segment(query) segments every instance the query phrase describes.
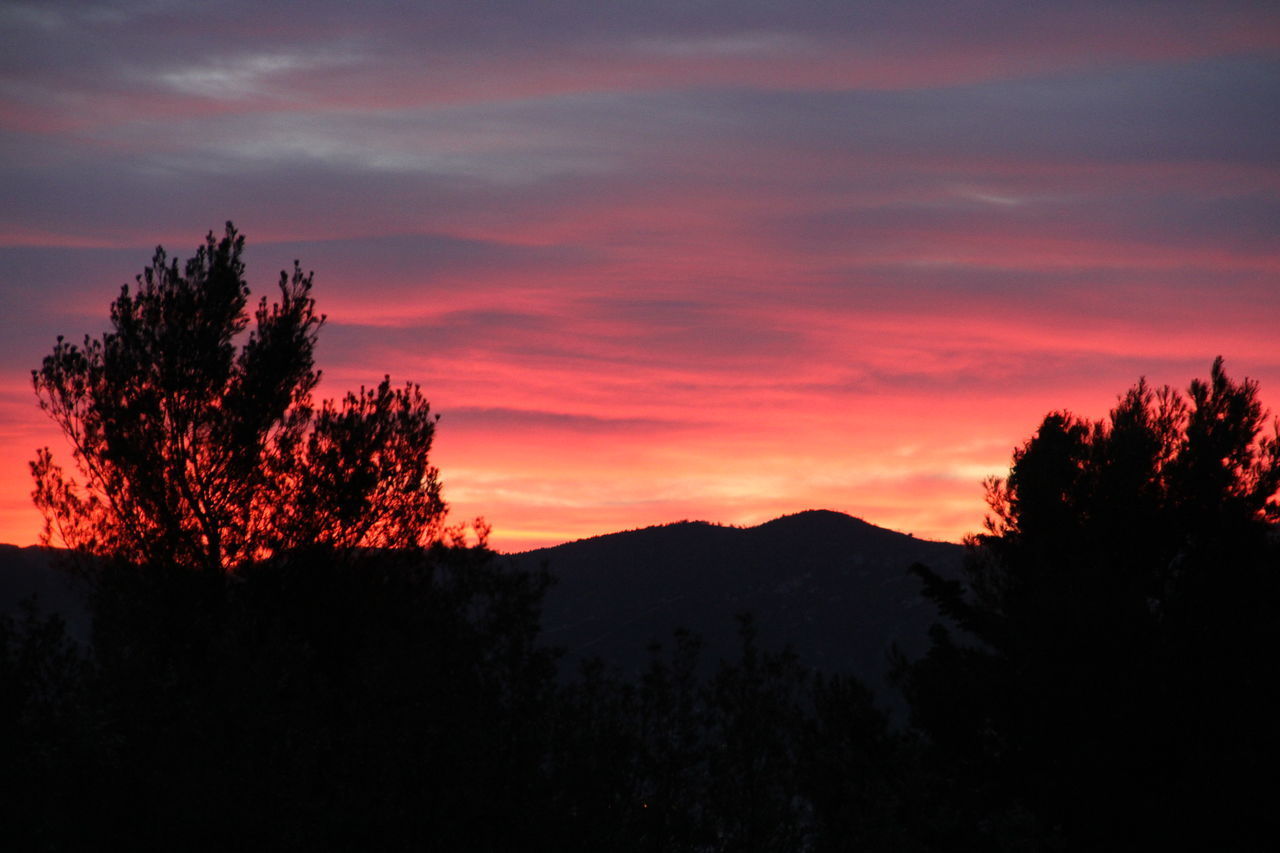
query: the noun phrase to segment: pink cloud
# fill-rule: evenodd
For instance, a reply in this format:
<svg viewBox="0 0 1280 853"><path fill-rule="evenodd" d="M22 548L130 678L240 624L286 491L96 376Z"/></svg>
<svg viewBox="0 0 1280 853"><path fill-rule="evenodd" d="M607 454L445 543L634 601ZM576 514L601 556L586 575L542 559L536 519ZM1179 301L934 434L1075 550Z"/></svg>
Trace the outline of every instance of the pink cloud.
<svg viewBox="0 0 1280 853"><path fill-rule="evenodd" d="M1062 406L1098 418L1138 375L1182 387L1223 353L1233 375L1253 375L1276 400L1280 183L1273 143L1280 19L1261 4L1166 3L1160 16L1128 4L873 6L839 15L809 5L699 4L637 12L571 3L537 14L516 3L485 20L445 6L424 17L334 4L224 15L224 51L207 49L209 30L161 5L115 20L81 18L71 7L40 11L4 63L0 287L0 541L31 542L39 523L29 505L26 460L39 444L62 445L34 407L25 381L57 335L101 331L110 298L144 266L158 241L180 257L229 216L249 235L249 275L256 295L273 293L275 273L297 258L316 273L316 297L332 321L320 338L327 397L382 378L420 381L442 419L436 453L456 516L488 515L499 547L515 548L687 517L746 524L807 507L838 508L917 535L955 539L982 523L981 476L999 472L1045 412Z"/></svg>

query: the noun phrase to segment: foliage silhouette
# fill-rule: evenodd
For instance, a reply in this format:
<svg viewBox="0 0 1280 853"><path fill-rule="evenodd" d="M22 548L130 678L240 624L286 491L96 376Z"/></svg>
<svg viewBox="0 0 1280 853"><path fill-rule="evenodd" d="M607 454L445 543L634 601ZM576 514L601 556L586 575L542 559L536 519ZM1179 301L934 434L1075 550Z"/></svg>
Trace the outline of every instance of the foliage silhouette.
<svg viewBox="0 0 1280 853"><path fill-rule="evenodd" d="M668 648L652 644L649 665L638 679L628 682L595 661L584 661L578 678L566 684L557 697L549 779L560 831L556 849L662 851L922 850L937 827L913 741L889 728L886 716L872 705L869 689L850 678L825 676L802 667L791 652L759 649L751 619L739 621L739 652L700 677L701 642L696 636L677 631Z"/></svg>
<svg viewBox="0 0 1280 853"><path fill-rule="evenodd" d="M93 690L105 756L95 786L110 804L97 830L133 849L226 849L232 846L279 849L417 848L430 841L443 849L509 850L546 818L539 760L545 750L539 728L554 682L554 655L534 644L545 576L507 570L483 549L436 546L427 551L369 552L353 558L331 547L301 549L227 573L191 572L117 562L106 566L103 586L113 593L96 601Z"/></svg>
<svg viewBox="0 0 1280 853"><path fill-rule="evenodd" d="M557 679L554 652L537 644L538 604L550 577L514 569L484 549L436 546L426 551L368 552L352 557L331 548L299 550L229 572L194 572L113 560L102 568L91 660L77 657L53 624L0 631L2 706L28 708L8 745L10 778L20 794L6 801L7 837L21 847L61 848L125 846L131 849L274 849L613 850L924 850L920 827L936 827L911 741L891 731L864 687L847 678L822 678L797 665L794 654L758 649L750 623L743 624L740 654L700 676L698 638L680 633L667 653L656 645L644 676L629 682L589 661L577 678Z"/></svg>
<svg viewBox="0 0 1280 853"><path fill-rule="evenodd" d="M111 307L111 331L78 347L60 338L32 379L40 404L69 439L80 480L65 474L45 447L30 465L37 485L33 497L46 518L43 541L85 552L159 564L227 570L302 546L325 544L341 549L421 546L436 538L444 512L436 471L427 460L436 422L416 385L395 389L388 381L315 408L311 396L320 376L313 363L313 348L324 318L315 314L311 274L281 272L278 303L259 302L247 340L236 344L250 324L242 255L244 240L229 222L221 240L210 234L182 269L159 248L132 292L126 284Z"/></svg>
<svg viewBox="0 0 1280 853"><path fill-rule="evenodd" d="M1092 423L1062 412L1048 414L1033 437L1015 452L1009 477L989 481L986 532L970 539L963 583L944 580L925 567L916 567L927 594L965 639L938 625L928 654L900 672L916 726L926 732L972 814L999 803L1029 810L1044 827L1059 827L1067 841L1083 847L1124 843L1249 847L1260 828L1273 822L1248 779L1247 767L1277 759L1277 723L1265 712L1280 650L1275 615L1280 604L1280 554L1276 533L1280 441L1268 432L1256 382L1230 380L1218 358L1207 381L1194 381L1185 397L1166 387L1155 392L1141 381L1121 397L1107 420Z"/></svg>

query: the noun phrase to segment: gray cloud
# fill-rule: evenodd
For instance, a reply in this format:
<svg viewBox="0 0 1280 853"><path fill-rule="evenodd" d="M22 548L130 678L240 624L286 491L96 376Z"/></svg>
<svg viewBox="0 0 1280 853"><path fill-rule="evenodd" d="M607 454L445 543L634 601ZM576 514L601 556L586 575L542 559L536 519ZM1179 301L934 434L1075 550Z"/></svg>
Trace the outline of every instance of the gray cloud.
<svg viewBox="0 0 1280 853"><path fill-rule="evenodd" d="M232 218L248 236L249 282L263 295L295 257L315 272L318 303L332 318L321 338L320 364L345 375L423 369L458 408L446 414L464 431L536 429L624 439L653 430L678 438L685 416L741 425L763 404L795 404L795 434L778 435L778 459L827 433L804 426L854 415L851 401L913 395L938 407L938 425L975 407L1096 381L1117 392L1142 373L1178 381L1203 373L1218 351L1271 383L1280 373L1272 342L1280 308L1274 275L1280 229L1280 38L1275 10L1260 2L889 2L726 0L635 2L484 0L202 4L169 0L0 4L0 387L18 389L57 335L102 331L108 302L147 262L156 241L185 258L206 231ZM679 421L604 415L637 412L637 400L676 400ZM707 447L672 441L674 458L697 459Z"/></svg>
<svg viewBox="0 0 1280 853"><path fill-rule="evenodd" d="M603 434L655 434L687 430L690 425L686 421L655 418L630 418L608 417L551 411L539 411L494 407L461 407L452 409L445 414L450 429L467 430L495 430L501 432L512 430L543 430L594 435Z"/></svg>

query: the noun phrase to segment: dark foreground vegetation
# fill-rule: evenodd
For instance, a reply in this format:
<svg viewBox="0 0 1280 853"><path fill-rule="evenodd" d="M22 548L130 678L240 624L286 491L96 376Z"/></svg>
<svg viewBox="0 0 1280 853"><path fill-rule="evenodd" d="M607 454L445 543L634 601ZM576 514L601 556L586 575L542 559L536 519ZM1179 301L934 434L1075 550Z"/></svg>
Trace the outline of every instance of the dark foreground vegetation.
<svg viewBox="0 0 1280 853"><path fill-rule="evenodd" d="M896 680L910 708L910 726L894 729L856 679L807 669L788 651L761 647L750 619L741 620L739 651L712 667L699 666L697 637L675 633L634 678L589 660L569 670L540 640L540 607L550 577L509 563L442 526L444 507L427 455L434 422L415 387L393 392L389 384L313 408L311 278L282 276L280 305L261 305L250 341L238 351L232 342L248 325L238 236L229 228L180 271L162 256L112 307L113 332L78 349L60 342L34 379L43 404L68 433L81 480L66 476L45 450L32 466L51 535L74 548L93 590L91 643L75 645L57 619L36 613L0 621L0 830L6 849L927 850L1269 849L1277 837L1273 774L1280 748L1275 696L1280 645L1280 544L1276 531L1280 452L1252 382L1232 382L1219 362L1184 395L1138 383L1100 423L1054 412L1015 455L1008 478L990 481L987 532L970 539L961 579L913 569L943 616L923 657L896 660Z"/></svg>
<svg viewBox="0 0 1280 853"><path fill-rule="evenodd" d="M697 640L683 635L654 656L642 679L625 681L590 663L572 677L556 679L554 655L536 644L543 576L510 572L482 550L437 548L425 554L387 553L342 560L329 551L300 552L229 575L120 564L103 567L98 589L92 659L85 659L48 623L9 624L3 632L4 756L11 793L3 802L5 833L22 848L217 849L701 849L799 849L823 840L899 849L919 824L911 750L903 736L889 732L865 689L848 679L812 677L788 656L757 649L744 623L742 656L709 678L697 676Z"/></svg>

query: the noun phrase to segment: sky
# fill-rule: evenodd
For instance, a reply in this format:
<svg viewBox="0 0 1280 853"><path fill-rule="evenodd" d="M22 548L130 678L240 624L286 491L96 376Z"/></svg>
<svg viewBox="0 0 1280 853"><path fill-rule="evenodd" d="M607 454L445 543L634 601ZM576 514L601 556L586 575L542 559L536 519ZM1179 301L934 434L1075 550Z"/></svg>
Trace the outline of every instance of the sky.
<svg viewBox="0 0 1280 853"><path fill-rule="evenodd" d="M454 521L484 515L500 550L517 550L685 518L746 525L809 508L837 509L915 536L955 541L982 527L984 477L1007 471L1011 453L1052 409L1101 418L1137 378L1183 387L1223 354L1230 375L1257 379L1271 408L1280 404L1280 14L1275 2L890 2L721 0L215 3L210 2L0 2L0 541L31 545L40 532L26 463L42 445L69 462L66 444L37 408L29 377L61 333L74 340L106 330L109 301L146 266L157 243L182 258L229 219L247 236L247 277L257 299L295 259L314 272L317 308L328 316L316 353L326 398L381 380L417 381L441 418L433 451Z"/></svg>

